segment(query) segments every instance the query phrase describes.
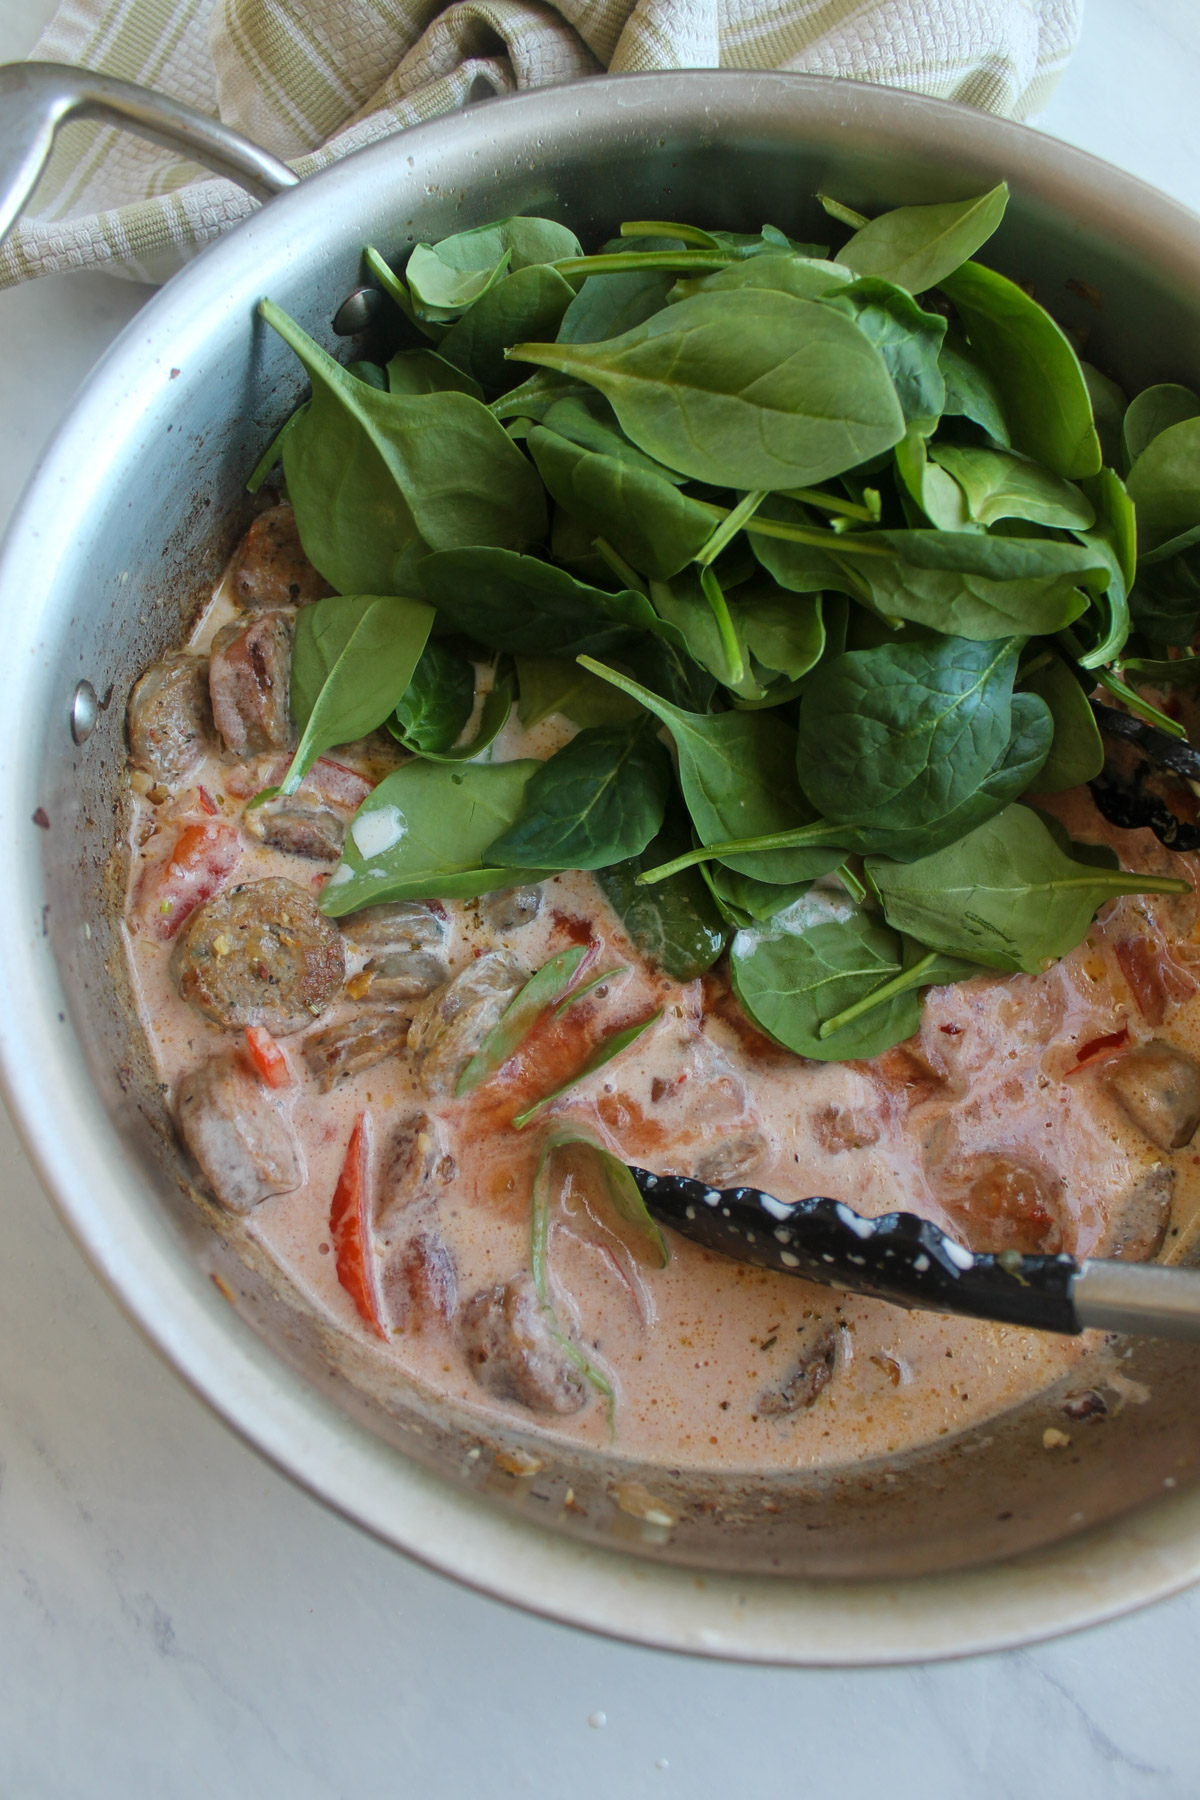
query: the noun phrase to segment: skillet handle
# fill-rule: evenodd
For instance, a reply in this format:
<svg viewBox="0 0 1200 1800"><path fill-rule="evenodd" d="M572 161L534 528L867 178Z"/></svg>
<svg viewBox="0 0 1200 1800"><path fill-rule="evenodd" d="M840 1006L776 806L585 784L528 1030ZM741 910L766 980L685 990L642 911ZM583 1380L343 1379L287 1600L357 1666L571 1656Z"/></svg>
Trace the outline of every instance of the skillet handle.
<svg viewBox="0 0 1200 1800"><path fill-rule="evenodd" d="M297 184L298 178L286 165L228 127L185 104L123 80L68 65L44 62L20 62L0 66L0 244L4 241L33 190L51 152L56 130L71 118L99 119L176 151L183 152L263 201Z"/></svg>

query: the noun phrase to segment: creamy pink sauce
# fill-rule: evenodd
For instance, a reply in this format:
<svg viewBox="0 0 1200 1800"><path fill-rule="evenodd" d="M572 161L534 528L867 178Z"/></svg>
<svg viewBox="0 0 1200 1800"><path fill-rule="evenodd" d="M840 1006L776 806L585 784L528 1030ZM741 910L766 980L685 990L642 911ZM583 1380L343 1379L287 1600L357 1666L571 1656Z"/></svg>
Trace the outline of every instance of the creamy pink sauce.
<svg viewBox="0 0 1200 1800"><path fill-rule="evenodd" d="M432 1394L448 1396L486 1421L517 1421L561 1443L613 1444L606 1407L597 1396L572 1416L537 1416L485 1393L471 1373L453 1324L434 1319L372 1339L337 1276L329 1229L330 1204L356 1116L370 1116L376 1177L392 1121L422 1105L443 1120L459 1173L438 1207L438 1226L455 1260L460 1301L530 1266L530 1187L545 1128L579 1121L629 1161L685 1174L714 1142L757 1128L768 1146L750 1179L784 1200L825 1193L870 1214L913 1209L970 1238L959 1205L983 1159L1000 1155L1030 1171L1060 1211L1066 1250L1103 1255L1128 1192L1158 1164L1175 1172L1174 1224L1164 1255L1184 1255L1196 1225L1200 1155L1160 1151L1138 1132L1104 1087L1104 1057L1077 1069L1079 1048L1127 1028L1133 1043L1164 1037L1195 1054L1200 1018L1196 999L1169 1004L1164 1025L1145 1023L1113 950L1122 939L1144 934L1172 960L1183 993L1200 981L1194 900L1120 899L1073 954L1038 977L980 978L927 994L919 1038L874 1063L813 1065L765 1044L712 979L679 986L637 956L589 875L569 874L546 883L540 917L501 940L473 902L447 902L447 962L455 974L480 953L502 947L528 972L582 936L596 945L592 970L621 965L627 972L576 1008L578 1031L599 1036L662 1007L661 1020L628 1051L522 1133L509 1125L513 1112L552 1083L521 1059L463 1101L427 1099L406 1057L396 1056L320 1095L306 1074L300 1034L281 1039L294 1079L280 1097L300 1136L306 1177L295 1191L262 1201L244 1225L310 1307ZM556 1182L550 1232L552 1284L559 1313L614 1389L615 1447L632 1456L679 1469L813 1468L903 1450L974 1426L1075 1371L1086 1388L1097 1339L1074 1340L893 1308L723 1260L673 1236L665 1270L639 1263L587 1178L574 1169ZM173 1090L184 1071L238 1042L178 998L170 973L171 948L139 928L132 903L125 941L140 1015L161 1080ZM253 783L214 751L178 796L154 805L135 781L130 896L206 790L221 817L236 824ZM812 1405L781 1416L762 1409L762 1395L779 1390L823 1330L835 1330L836 1372ZM329 868L266 850L246 836L230 883L281 875L318 893ZM557 716L528 733L511 723L496 754L547 756L574 728ZM1196 877L1195 859L1170 856L1148 833L1119 833L1122 860ZM1085 792L1056 805L1080 836L1104 833ZM234 608L222 589L191 641L201 651ZM344 998L313 1026L320 1031L356 1009ZM836 888L803 904L836 906ZM348 956L350 978L365 958Z"/></svg>

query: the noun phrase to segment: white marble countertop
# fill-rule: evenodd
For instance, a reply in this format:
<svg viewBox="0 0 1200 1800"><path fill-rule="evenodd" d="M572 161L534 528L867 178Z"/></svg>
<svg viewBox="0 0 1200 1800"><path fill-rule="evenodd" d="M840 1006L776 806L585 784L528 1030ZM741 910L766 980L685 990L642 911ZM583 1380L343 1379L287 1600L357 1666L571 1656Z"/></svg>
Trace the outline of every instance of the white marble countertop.
<svg viewBox="0 0 1200 1800"><path fill-rule="evenodd" d="M1048 1795L1074 1800L1192 1799L1200 1789L1200 1713L1193 1686L1200 1649L1200 1591L1056 1644L944 1666L861 1672L785 1671L700 1663L598 1640L516 1613L427 1573L325 1511L236 1440L159 1362L98 1286L63 1231L0 1115L0 1794L7 1800L347 1799L364 1794L572 1795L572 1800L744 1794L871 1800L883 1785L894 1800ZM1200 14L1193 0L1089 0L1083 44L1045 118L1044 126L1200 207ZM139 305L145 290L83 274L0 295L0 522L5 518L40 448L96 356ZM0 0L0 61L27 52L49 0Z"/></svg>

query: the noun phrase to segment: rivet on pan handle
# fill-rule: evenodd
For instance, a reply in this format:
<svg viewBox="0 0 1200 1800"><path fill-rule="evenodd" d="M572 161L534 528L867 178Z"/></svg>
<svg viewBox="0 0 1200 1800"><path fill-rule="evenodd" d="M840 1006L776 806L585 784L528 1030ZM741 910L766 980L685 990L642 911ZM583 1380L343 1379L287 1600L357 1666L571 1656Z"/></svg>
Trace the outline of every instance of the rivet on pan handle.
<svg viewBox="0 0 1200 1800"><path fill-rule="evenodd" d="M129 82L67 65L37 62L0 65L0 244L6 237L29 198L50 155L58 127L72 118L99 119L186 155L240 186L257 199L265 200L297 184L298 178L286 165L222 123L185 104Z"/></svg>

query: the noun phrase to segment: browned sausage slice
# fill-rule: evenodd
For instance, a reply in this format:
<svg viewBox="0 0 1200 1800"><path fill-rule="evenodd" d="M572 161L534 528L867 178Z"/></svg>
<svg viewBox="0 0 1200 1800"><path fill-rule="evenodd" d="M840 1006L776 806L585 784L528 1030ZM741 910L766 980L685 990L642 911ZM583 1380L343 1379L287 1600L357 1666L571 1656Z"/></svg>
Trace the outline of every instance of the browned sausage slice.
<svg viewBox="0 0 1200 1800"><path fill-rule="evenodd" d="M1176 1150L1190 1143L1200 1125L1200 1068L1185 1052L1162 1040L1156 1039L1128 1051L1108 1067L1104 1082L1135 1126L1156 1145L1165 1150Z"/></svg>
<svg viewBox="0 0 1200 1800"><path fill-rule="evenodd" d="M257 616L247 624L233 623L218 632L212 643L209 678L213 719L227 750L239 758L271 749L291 748L296 736L289 708L292 619L287 615L270 611Z"/></svg>
<svg viewBox="0 0 1200 1800"><path fill-rule="evenodd" d="M436 1116L422 1110L410 1114L399 1122L394 1133L379 1191L379 1224L385 1229L400 1215L418 1203L435 1201L457 1176L457 1164L447 1142L444 1128Z"/></svg>
<svg viewBox="0 0 1200 1800"><path fill-rule="evenodd" d="M468 1363L480 1384L497 1396L541 1413L570 1414L582 1409L586 1398L584 1383L550 1329L529 1276L521 1275L475 1294L464 1307L461 1317L463 1343Z"/></svg>
<svg viewBox="0 0 1200 1800"><path fill-rule="evenodd" d="M277 797L244 811L242 823L249 835L272 849L313 861L336 862L341 854L345 833L345 822L328 807L312 804L299 797Z"/></svg>
<svg viewBox="0 0 1200 1800"><path fill-rule="evenodd" d="M303 1172L296 1136L278 1097L262 1085L234 1054L212 1058L184 1076L176 1093L175 1108L180 1135L224 1209L243 1215L269 1196L291 1192L301 1184Z"/></svg>
<svg viewBox="0 0 1200 1800"><path fill-rule="evenodd" d="M276 878L232 887L197 909L179 936L171 963L179 994L225 1030L257 1025L280 1037L299 1030L312 1021L340 989L344 976L344 953L340 934L304 890L286 880Z"/></svg>
<svg viewBox="0 0 1200 1800"><path fill-rule="evenodd" d="M527 978L506 956L494 953L478 958L450 982L434 990L416 1009L409 1035L409 1049L414 1058L426 1094L434 1095L451 1092L465 1066Z"/></svg>
<svg viewBox="0 0 1200 1800"><path fill-rule="evenodd" d="M236 552L233 571L233 585L240 604L253 609L305 604L319 599L331 591L305 554L300 541L292 506L282 502L259 515L250 526Z"/></svg>
<svg viewBox="0 0 1200 1800"><path fill-rule="evenodd" d="M212 721L205 660L187 653L175 653L150 666L134 686L128 704L127 721L130 756L133 765L164 783L175 784L188 778L207 749L211 738Z"/></svg>
<svg viewBox="0 0 1200 1800"><path fill-rule="evenodd" d="M305 1062L320 1091L327 1092L338 1083L403 1052L408 1039L409 1019L404 1012L381 1009L365 1009L346 1021L332 1026L307 1038L303 1047Z"/></svg>
<svg viewBox="0 0 1200 1800"><path fill-rule="evenodd" d="M363 951L390 950L435 950L441 947L447 932L445 919L428 905L417 902L398 902L394 904L368 907L340 921L343 933L355 949Z"/></svg>

